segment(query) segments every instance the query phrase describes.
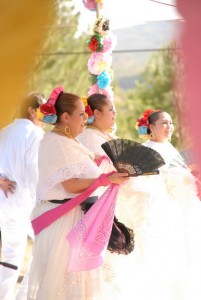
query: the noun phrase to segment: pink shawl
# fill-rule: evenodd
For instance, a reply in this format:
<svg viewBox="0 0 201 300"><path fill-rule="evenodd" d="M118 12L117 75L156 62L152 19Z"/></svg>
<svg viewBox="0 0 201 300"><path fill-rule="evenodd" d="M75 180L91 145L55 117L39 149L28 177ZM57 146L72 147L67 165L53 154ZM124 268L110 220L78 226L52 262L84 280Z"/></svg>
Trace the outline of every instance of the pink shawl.
<svg viewBox="0 0 201 300"><path fill-rule="evenodd" d="M98 199L92 207L80 220L72 229L67 236L71 249L71 253L67 270L69 272L86 270L98 267L103 263L103 256L106 249L112 228L117 195L119 186L115 184L111 184L106 175L102 174L89 186L86 191L72 199L72 200L65 203L44 213L38 217L32 220L32 224L35 235L36 235L59 218L84 201L100 186L106 186L110 185L103 195Z"/></svg>

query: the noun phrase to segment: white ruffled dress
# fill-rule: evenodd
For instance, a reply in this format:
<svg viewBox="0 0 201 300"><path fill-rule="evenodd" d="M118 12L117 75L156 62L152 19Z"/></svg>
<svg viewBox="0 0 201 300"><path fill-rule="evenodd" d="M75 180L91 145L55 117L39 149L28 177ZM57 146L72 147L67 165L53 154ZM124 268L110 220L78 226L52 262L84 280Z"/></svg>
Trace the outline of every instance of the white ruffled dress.
<svg viewBox="0 0 201 300"><path fill-rule="evenodd" d="M196 300L201 299L201 287L200 285L201 275L200 271L201 267L201 261L200 257L201 249L201 203L197 195L197 191L194 177L186 166L178 152L169 142L163 143L148 141L143 144L153 149L160 153L164 159L166 164L160 168L160 176L149 176L143 179L145 189L150 195L147 204L146 218L143 222L147 229L142 236L145 261L148 275L152 284L152 291L155 299L179 300Z"/></svg>
<svg viewBox="0 0 201 300"><path fill-rule="evenodd" d="M118 260L120 269L118 278L121 283L122 293L121 299L135 300L146 300L150 299L159 300L201 300L201 225L201 203L198 197L194 178L190 171L185 165L177 150L169 143L159 143L148 141L143 145L154 149L160 153L167 164L160 168L160 174L149 176L139 176L135 178L130 178L128 183L121 188L118 197L115 215L124 223L129 227L134 229L135 235L135 248L133 252L126 256L120 256ZM87 147L100 155L105 155L100 145L107 140L96 130L87 129L81 135L79 139ZM105 165L101 165L103 171L108 172L106 160Z"/></svg>
<svg viewBox="0 0 201 300"><path fill-rule="evenodd" d="M38 234L35 238L33 253L33 259L29 281L28 300L104 300L119 299L120 290L115 280L115 272L111 261L107 258L102 266L88 271L75 272L67 273L67 266L70 253L69 244L66 238L67 234L83 215L80 206L77 206ZM32 219L59 205L48 202L48 200L57 199L74 198L75 194L68 193L63 187L61 183L65 180L72 178L95 178L99 176L101 172L92 159L92 153L78 142L74 140L49 132L45 136L41 143L39 151L39 172L38 195L38 202L32 214ZM99 188L93 195L100 195L105 188Z"/></svg>

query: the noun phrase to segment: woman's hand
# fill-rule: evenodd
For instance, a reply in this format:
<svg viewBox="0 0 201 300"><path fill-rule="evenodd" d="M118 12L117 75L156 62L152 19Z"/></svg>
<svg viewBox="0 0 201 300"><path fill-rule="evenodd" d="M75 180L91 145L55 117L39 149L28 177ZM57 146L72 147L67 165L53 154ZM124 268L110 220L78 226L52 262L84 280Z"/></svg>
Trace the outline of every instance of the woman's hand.
<svg viewBox="0 0 201 300"><path fill-rule="evenodd" d="M13 194L14 192L16 183L14 181L10 181L8 178L4 177L3 176L0 180L0 188L4 193L7 198L8 196L8 192L12 193Z"/></svg>
<svg viewBox="0 0 201 300"><path fill-rule="evenodd" d="M115 184L119 184L124 183L127 181L128 181L129 177L128 178L128 173L116 173L118 172L114 173L110 175L107 177L110 182Z"/></svg>

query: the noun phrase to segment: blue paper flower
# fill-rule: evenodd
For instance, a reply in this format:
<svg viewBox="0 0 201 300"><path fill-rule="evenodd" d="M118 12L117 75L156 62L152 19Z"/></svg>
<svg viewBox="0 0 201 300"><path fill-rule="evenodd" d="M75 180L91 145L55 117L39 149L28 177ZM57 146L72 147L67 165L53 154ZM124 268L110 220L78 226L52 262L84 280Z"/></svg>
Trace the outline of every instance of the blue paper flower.
<svg viewBox="0 0 201 300"><path fill-rule="evenodd" d="M99 75L97 77L97 83L100 89L104 89L110 84L111 78L107 72L105 71L104 71Z"/></svg>

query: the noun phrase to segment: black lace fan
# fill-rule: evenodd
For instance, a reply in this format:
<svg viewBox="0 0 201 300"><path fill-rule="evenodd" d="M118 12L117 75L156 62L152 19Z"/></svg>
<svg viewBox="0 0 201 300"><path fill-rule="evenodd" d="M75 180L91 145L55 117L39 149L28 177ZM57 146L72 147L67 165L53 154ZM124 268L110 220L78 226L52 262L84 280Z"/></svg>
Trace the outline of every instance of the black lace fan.
<svg viewBox="0 0 201 300"><path fill-rule="evenodd" d="M129 174L129 176L152 175L159 174L158 168L165 164L165 162L161 155L156 151L141 144L131 140L125 139L115 139L107 142L101 145L101 146L105 152L111 160L114 166L118 172L122 173L124 172Z"/></svg>

